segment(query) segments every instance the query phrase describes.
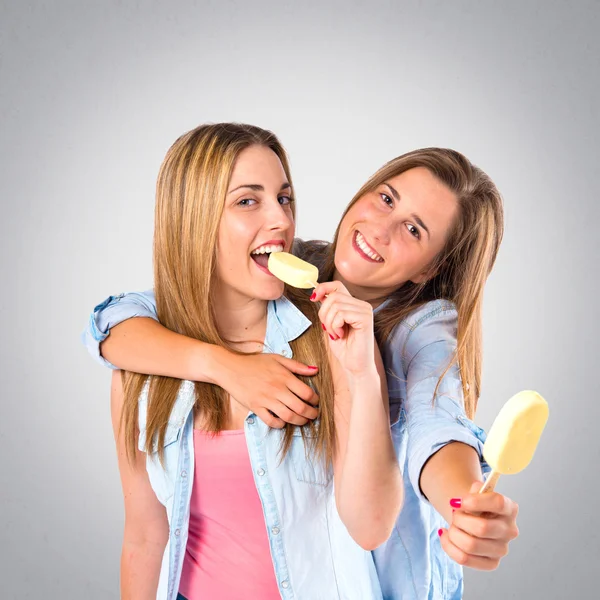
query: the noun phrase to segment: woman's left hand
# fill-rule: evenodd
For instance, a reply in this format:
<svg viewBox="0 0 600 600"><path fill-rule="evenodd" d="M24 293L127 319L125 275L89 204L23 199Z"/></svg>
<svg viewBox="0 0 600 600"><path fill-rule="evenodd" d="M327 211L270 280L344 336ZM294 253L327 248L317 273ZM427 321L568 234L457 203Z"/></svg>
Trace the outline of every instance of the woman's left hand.
<svg viewBox="0 0 600 600"><path fill-rule="evenodd" d="M356 299L352 296L341 282L335 281L320 284L315 288L311 301L321 301L319 316L324 330L329 334L331 351L345 370L355 376L361 373L375 369L375 347L373 309L370 303Z"/></svg>
<svg viewBox="0 0 600 600"><path fill-rule="evenodd" d="M439 529L440 540L444 551L458 564L480 570L493 570L497 568L501 559L508 554L508 544L519 535L516 520L519 506L509 498L494 492L478 494L483 482L476 482L472 486L469 494L461 499L453 499L450 504L455 507L452 517L452 522L449 529Z"/></svg>

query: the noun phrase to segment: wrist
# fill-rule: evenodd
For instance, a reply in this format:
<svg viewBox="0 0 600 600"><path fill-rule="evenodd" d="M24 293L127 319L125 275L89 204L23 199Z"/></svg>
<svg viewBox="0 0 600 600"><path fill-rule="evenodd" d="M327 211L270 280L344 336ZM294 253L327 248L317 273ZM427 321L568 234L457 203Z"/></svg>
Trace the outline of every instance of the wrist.
<svg viewBox="0 0 600 600"><path fill-rule="evenodd" d="M374 387L378 390L380 389L381 381L376 367L373 363L373 365L364 369L359 372L347 372L347 380L351 390L359 391L365 389L370 389Z"/></svg>
<svg viewBox="0 0 600 600"><path fill-rule="evenodd" d="M230 353L226 348L216 345L198 341L190 355L190 366L191 380L199 381L224 387L223 383L227 378L228 364L231 358Z"/></svg>

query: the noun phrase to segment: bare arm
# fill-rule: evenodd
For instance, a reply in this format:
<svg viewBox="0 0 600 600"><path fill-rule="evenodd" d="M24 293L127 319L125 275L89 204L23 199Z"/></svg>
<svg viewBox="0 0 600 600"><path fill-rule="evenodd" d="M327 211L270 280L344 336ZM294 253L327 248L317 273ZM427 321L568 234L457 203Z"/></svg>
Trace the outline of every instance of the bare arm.
<svg viewBox="0 0 600 600"><path fill-rule="evenodd" d="M338 281L319 286L316 291L316 301L327 294L319 314L326 328L336 339L330 342L330 360L335 389L335 418L338 443L334 464L336 502L340 516L354 539L365 549L372 550L387 540L391 534L402 504L403 492L402 478L391 438L386 384L382 361L373 336L372 309L370 305L352 298Z"/></svg>
<svg viewBox="0 0 600 600"><path fill-rule="evenodd" d="M114 371L111 388L111 412L125 507L125 522L121 561L121 599L126 600L155 600L163 555L168 538L168 523L165 508L158 500L151 487L145 466L146 455L138 450L134 464L128 462L123 436L119 430L123 401L123 394L120 371Z"/></svg>
<svg viewBox="0 0 600 600"><path fill-rule="evenodd" d="M423 493L436 510L449 524L452 520L452 507L449 501L454 498L461 498L468 494L474 481L482 481L482 475L478 453L471 446L458 442L454 442L446 445L428 460L421 472L420 483Z"/></svg>
<svg viewBox="0 0 600 600"><path fill-rule="evenodd" d="M338 452L334 461L334 472L336 484L336 501L340 515L352 536L364 549L373 550L389 538L401 508L403 497L403 482L390 434L389 411L387 404L387 393L384 374L375 369L358 377L345 376L339 366L333 369L336 383L336 429L338 436Z"/></svg>

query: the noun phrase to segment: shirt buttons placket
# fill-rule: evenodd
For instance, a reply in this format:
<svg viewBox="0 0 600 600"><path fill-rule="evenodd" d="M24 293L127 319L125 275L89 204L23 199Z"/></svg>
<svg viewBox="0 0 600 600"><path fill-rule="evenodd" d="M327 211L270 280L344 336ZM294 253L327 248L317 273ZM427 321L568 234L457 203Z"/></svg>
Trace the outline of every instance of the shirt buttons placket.
<svg viewBox="0 0 600 600"><path fill-rule="evenodd" d="M257 488L263 507L275 507L275 513L272 508L266 509L265 518L267 522L269 535L273 550L273 556L278 577L280 591L283 598L290 600L294 597L289 579L289 574L286 562L282 536L273 493L272 485L269 479L267 466L264 451L265 447L263 443L259 443L260 429L257 424L257 427L247 428L251 450L251 459L256 477ZM255 414L246 418L246 422L249 426L255 423Z"/></svg>

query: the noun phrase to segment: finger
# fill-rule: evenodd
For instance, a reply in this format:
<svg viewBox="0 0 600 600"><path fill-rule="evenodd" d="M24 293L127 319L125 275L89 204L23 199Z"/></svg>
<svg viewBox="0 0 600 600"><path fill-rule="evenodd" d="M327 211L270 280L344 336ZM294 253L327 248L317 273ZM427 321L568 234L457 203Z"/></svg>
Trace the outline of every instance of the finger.
<svg viewBox="0 0 600 600"><path fill-rule="evenodd" d="M285 425L284 421L280 419L275 415L265 408L260 408L255 411L255 413L268 427L276 429L282 429Z"/></svg>
<svg viewBox="0 0 600 600"><path fill-rule="evenodd" d="M279 401L274 408L272 407L269 408L277 417L287 423L299 426L305 425L308 421L308 419L304 417L299 415L289 408L283 402Z"/></svg>
<svg viewBox="0 0 600 600"><path fill-rule="evenodd" d="M331 335L335 337L343 337L344 333L343 327L344 323L338 322L337 326L331 326L332 315L341 311L347 311L356 315L364 315L358 319L365 323L372 321L372 308L366 303L353 299L349 302L347 297L342 297L337 294L332 294L323 302L319 311L319 318L324 325L324 329ZM356 317L353 321L357 322Z"/></svg>
<svg viewBox="0 0 600 600"><path fill-rule="evenodd" d="M288 394L278 396L278 400L297 415L306 419L314 419L318 417L319 412L315 407L308 404L303 401L293 393L289 392Z"/></svg>
<svg viewBox="0 0 600 600"><path fill-rule="evenodd" d="M506 521L506 517L491 517L471 514L461 511L454 511L452 524L467 534L477 538L483 538L495 540L505 539L506 540L514 539L516 532L511 531L511 525Z"/></svg>
<svg viewBox="0 0 600 600"><path fill-rule="evenodd" d="M471 556L455 546L449 538L447 530L440 529L438 533L440 534L440 542L443 549L450 558L460 565L480 570L490 571L496 569L499 563L499 559L494 559L476 556Z"/></svg>
<svg viewBox="0 0 600 600"><path fill-rule="evenodd" d="M516 507L514 502L501 494L494 492L488 492L483 494L475 493L466 494L461 500L461 506L462 510L473 513L488 513L503 516L510 516L515 512Z"/></svg>
<svg viewBox="0 0 600 600"><path fill-rule="evenodd" d="M339 291L344 294L349 295L349 293L345 286L339 281L333 281L331 282L325 282L320 284L315 288L311 297L311 300L316 302L317 301L321 302L330 294L334 292Z"/></svg>
<svg viewBox="0 0 600 600"><path fill-rule="evenodd" d="M298 397L301 401L306 402L313 406L318 406L319 398L315 391L309 386L295 377L291 377L287 380L286 384L291 393Z"/></svg>
<svg viewBox="0 0 600 600"><path fill-rule="evenodd" d="M318 373L318 367L316 366L305 365L304 363L275 354L272 356L274 356L277 362L293 373L306 376L312 376Z"/></svg>
<svg viewBox="0 0 600 600"><path fill-rule="evenodd" d="M356 331L368 331L369 335L373 336L372 314L359 308L353 307L349 308L345 307L337 308L337 305L328 313L327 317L328 323L326 323L327 327L336 333L340 332L345 333L347 327Z"/></svg>
<svg viewBox="0 0 600 600"><path fill-rule="evenodd" d="M494 540L472 536L467 533L453 524L448 530L447 536L455 547L469 555L496 559L500 559L508 554L508 542L503 540Z"/></svg>

